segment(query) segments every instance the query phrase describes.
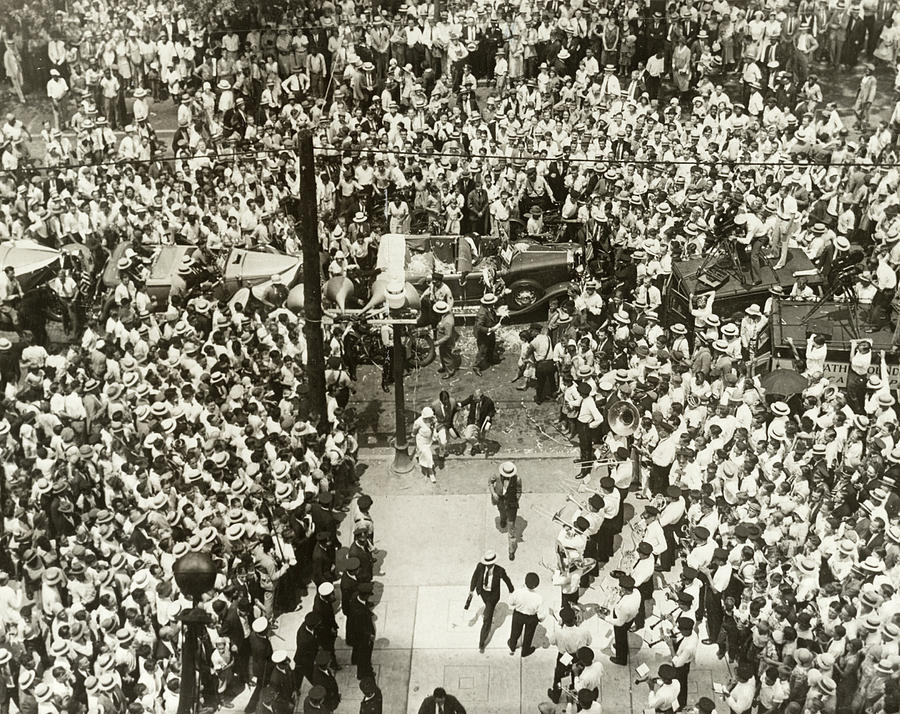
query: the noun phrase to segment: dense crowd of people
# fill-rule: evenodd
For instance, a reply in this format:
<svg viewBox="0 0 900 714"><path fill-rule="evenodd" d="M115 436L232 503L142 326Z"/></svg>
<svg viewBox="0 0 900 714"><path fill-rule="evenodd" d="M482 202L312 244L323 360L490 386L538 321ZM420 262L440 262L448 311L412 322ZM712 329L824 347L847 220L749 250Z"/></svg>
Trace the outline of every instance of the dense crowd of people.
<svg viewBox="0 0 900 714"><path fill-rule="evenodd" d="M243 307L210 299L203 287L232 247L300 254L287 199L299 193L298 136L314 133L323 277L371 275L380 233L422 231L464 235L475 266L483 238L558 237L584 242L591 259L569 298L551 304L548 323L524 334L519 386L559 403L559 429L579 440L579 479L598 472L597 455L621 460L559 535L557 626L545 621L560 652L549 695L580 710L599 711L600 660L577 606L582 588L611 569L620 588L609 604L616 665L629 661L629 629L671 648L672 658L651 681L649 708L665 714L687 705L689 667L703 645L734 665L735 676L721 702L690 702L706 713L895 712L899 701L897 416L887 368L866 339L853 344L846 389L824 379L828 337L813 335L800 356L808 385L798 400L765 393L747 367L782 287L736 322L717 316L714 295L691 295L691 325L660 313L671 264L733 240L751 285L800 248L821 272L826 285L858 300L870 331L889 327L900 259L896 138L900 104L887 122L869 122L882 80L875 63L894 69L898 37L892 3L865 1L740 8L721 2L642 7L570 2L547 6L371 6L344 2L238 24L219 15L197 20L180 8L141 3L126 10L98 0L49 11L45 3L19 3L2 22L3 78L19 101L46 100L50 117L34 136L13 109L0 124L0 239L82 246L90 257L80 281L65 275L53 289L69 301L72 345L48 353L43 330L0 342L3 546L0 552L0 708L32 712L175 712L181 682L182 612L191 606L174 583L173 563L190 551L211 553L220 575L202 605L209 617L197 664L203 701L217 707L250 687L249 711L333 711L341 699L333 674L338 592L366 713L382 710L371 664L374 629L369 602L376 568L369 496L358 496L355 431L344 417L356 364L340 330L327 333L327 413L310 409L305 337L293 311L257 301ZM147 292L148 272L160 245L194 245L184 266L185 286L160 305ZM545 614L533 572L514 594L510 650L530 654L537 619ZM495 362L498 292L483 295L472 381ZM294 609L308 583L317 589L291 658L271 636L278 614ZM855 68L865 60L849 127L817 76ZM416 432L426 477L444 458L440 399ZM516 467L504 464L491 486L515 556ZM441 370L461 370L449 303L434 296ZM123 278L96 317L92 287L117 245L128 242L116 265ZM472 391L465 439L477 449L494 415L480 391ZM616 434L607 416L619 402L634 405L640 422L632 435ZM471 588L494 605L496 554L490 553ZM336 571L337 524L351 518L350 558ZM15 277L3 275L0 290L3 308L22 304ZM626 528L623 504L653 498ZM169 139L155 119L171 109L177 126ZM434 711L448 711L446 693L435 692ZM801 280L794 296L815 297Z"/></svg>

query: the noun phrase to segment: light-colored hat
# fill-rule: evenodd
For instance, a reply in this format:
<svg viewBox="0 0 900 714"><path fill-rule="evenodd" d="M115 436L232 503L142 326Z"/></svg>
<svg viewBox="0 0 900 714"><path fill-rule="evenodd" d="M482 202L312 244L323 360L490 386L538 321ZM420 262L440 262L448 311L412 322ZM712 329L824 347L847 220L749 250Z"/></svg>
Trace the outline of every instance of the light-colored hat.
<svg viewBox="0 0 900 714"><path fill-rule="evenodd" d="M432 309L434 313L439 314L447 314L450 310L449 304L446 301L440 300L433 304Z"/></svg>
<svg viewBox="0 0 900 714"><path fill-rule="evenodd" d="M485 293L481 299L481 304L486 305L491 305L496 304L498 300L496 295L492 293Z"/></svg>

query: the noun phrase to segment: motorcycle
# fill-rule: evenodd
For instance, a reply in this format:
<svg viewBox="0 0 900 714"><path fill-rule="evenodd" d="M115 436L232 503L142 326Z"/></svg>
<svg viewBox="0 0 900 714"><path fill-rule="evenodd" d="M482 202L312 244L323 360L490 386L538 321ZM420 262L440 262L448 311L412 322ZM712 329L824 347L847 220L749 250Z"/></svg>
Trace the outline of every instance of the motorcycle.
<svg viewBox="0 0 900 714"><path fill-rule="evenodd" d="M427 366L433 362L436 356L436 350L430 326L416 326L402 325L392 329L402 329L402 343L408 365L418 369ZM387 346L382 336L382 326L374 326L357 319L353 324L359 343L359 363L364 364L383 365L387 356L388 350L393 348Z"/></svg>

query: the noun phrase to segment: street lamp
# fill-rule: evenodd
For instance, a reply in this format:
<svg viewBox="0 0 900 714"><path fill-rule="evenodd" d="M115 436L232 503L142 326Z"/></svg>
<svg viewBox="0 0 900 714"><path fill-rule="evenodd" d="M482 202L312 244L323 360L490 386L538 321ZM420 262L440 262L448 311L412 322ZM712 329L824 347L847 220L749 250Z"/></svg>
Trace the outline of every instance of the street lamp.
<svg viewBox="0 0 900 714"><path fill-rule="evenodd" d="M393 371L395 406L395 429L394 444L395 452L391 470L395 473L402 474L409 473L414 467L414 462L408 451L405 418L405 404L404 381L406 357L402 339L404 324L401 320L401 311L408 305L406 282L398 279L389 282L386 287L386 302L391 315L393 342Z"/></svg>
<svg viewBox="0 0 900 714"><path fill-rule="evenodd" d="M199 709L200 700L199 683L199 665L197 654L204 627L211 621L208 613L199 606L200 597L212 588L216 577L215 563L207 552L190 552L178 559L173 566L175 580L181 592L191 598L193 605L190 609L181 613L179 617L185 628L183 640L180 692L177 714L195 714Z"/></svg>

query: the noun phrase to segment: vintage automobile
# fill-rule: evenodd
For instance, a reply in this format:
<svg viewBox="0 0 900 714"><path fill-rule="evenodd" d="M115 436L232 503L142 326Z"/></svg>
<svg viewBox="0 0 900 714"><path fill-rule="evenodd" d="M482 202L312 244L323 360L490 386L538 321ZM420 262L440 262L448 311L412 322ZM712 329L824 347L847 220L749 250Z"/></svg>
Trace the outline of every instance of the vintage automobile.
<svg viewBox="0 0 900 714"><path fill-rule="evenodd" d="M21 240L0 243L0 271L12 266L23 290L27 291L51 279L55 276L62 264L63 252L32 241Z"/></svg>
<svg viewBox="0 0 900 714"><path fill-rule="evenodd" d="M484 293L490 291L496 292L502 286L510 317L523 315L546 305L552 298L565 296L571 283L583 269L584 256L582 246L572 243L543 244L524 238L504 245L492 237L441 236L406 236L407 257L405 278L421 292L427 287L433 272L440 272L454 296L456 313L467 314L476 310Z"/></svg>
<svg viewBox="0 0 900 714"><path fill-rule="evenodd" d="M221 278L211 285L211 298L228 300L242 288L265 288L275 275L288 290L302 279L301 258L275 253L251 251L241 249L232 249L219 263L218 268ZM185 258L196 249L192 245L166 245L160 247L151 260L146 285L147 294L154 300L158 311L166 306L172 286L182 281L178 271ZM114 288L120 281L118 263L131 247L130 243L122 243L115 248L103 272L103 283L108 288Z"/></svg>
<svg viewBox="0 0 900 714"><path fill-rule="evenodd" d="M69 244L60 249L52 248L30 240L18 240L0 243L0 272L11 266L24 292L40 291L41 298L46 300L46 317L53 321L61 321L64 308L56 294L49 287L49 283L63 267L70 268L77 281L82 270L92 270L92 260L90 253L83 245ZM0 329L15 329L4 316L0 316Z"/></svg>

